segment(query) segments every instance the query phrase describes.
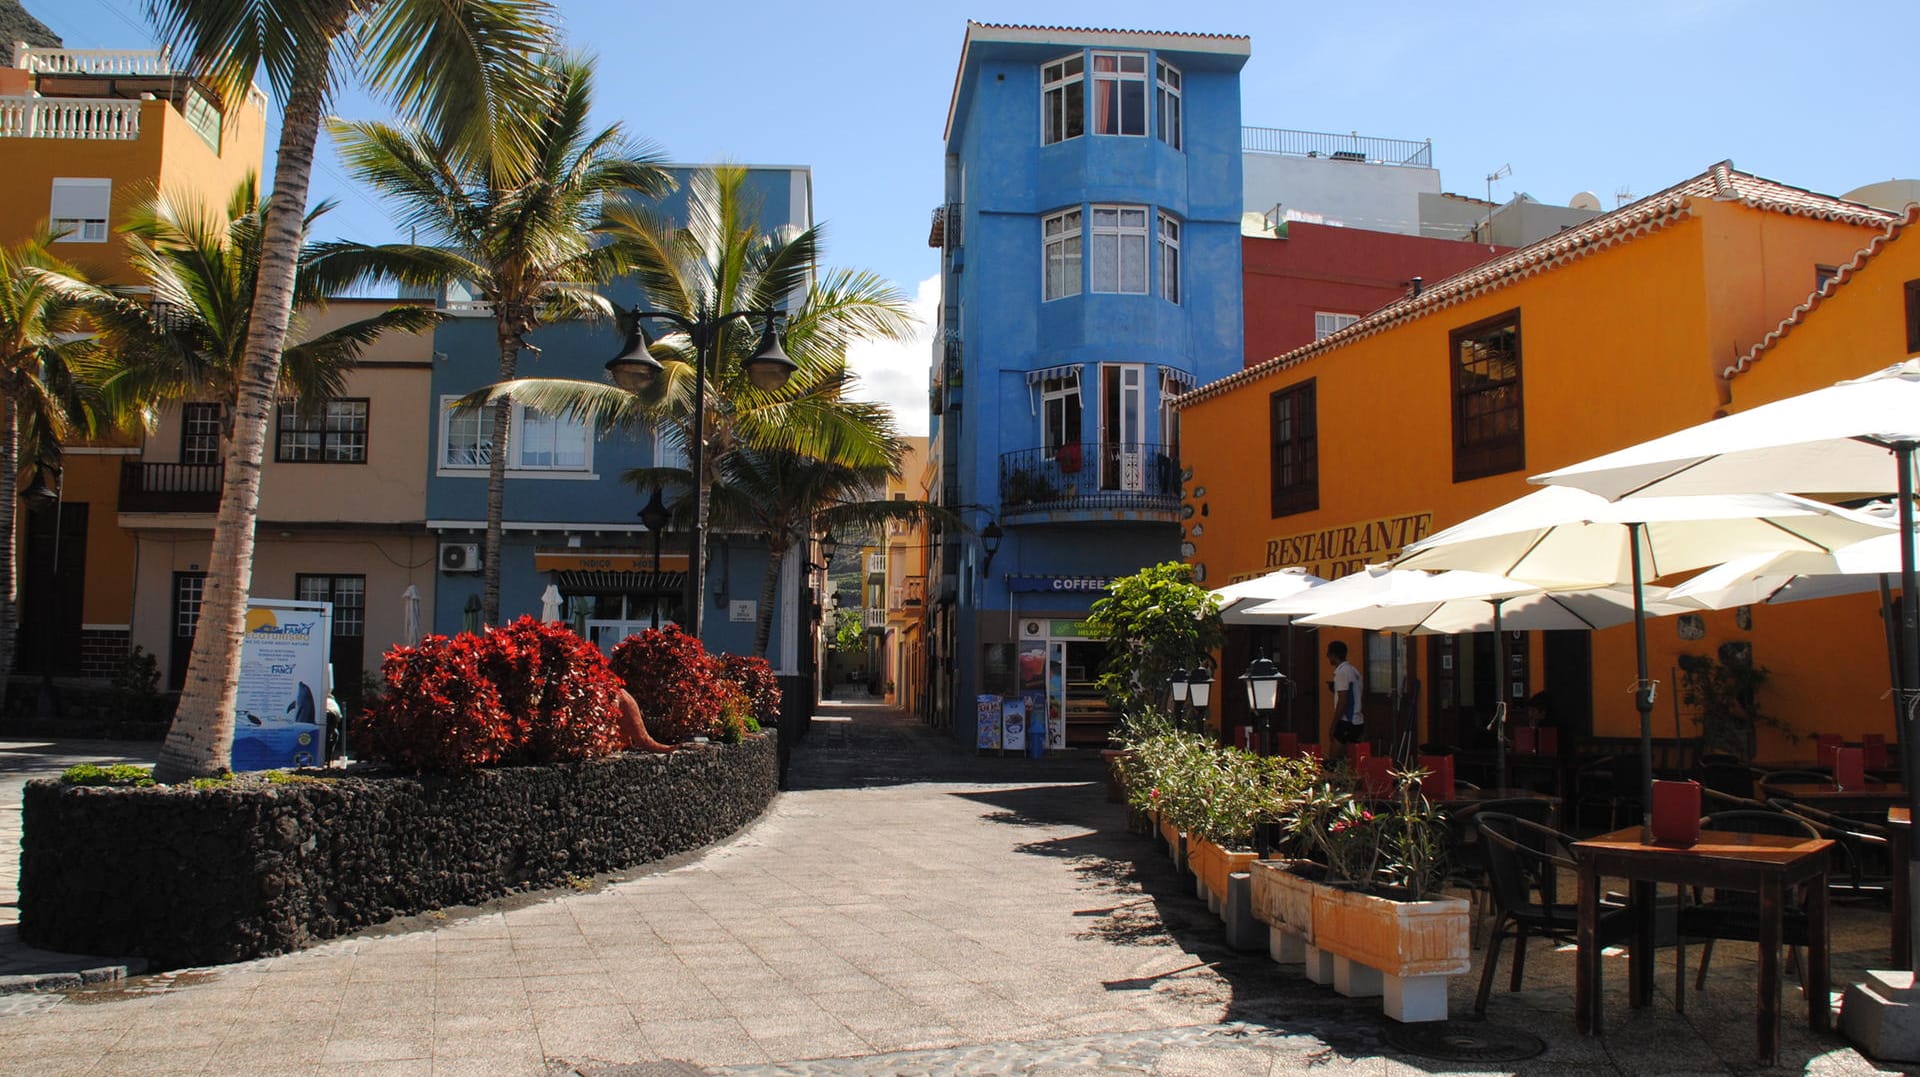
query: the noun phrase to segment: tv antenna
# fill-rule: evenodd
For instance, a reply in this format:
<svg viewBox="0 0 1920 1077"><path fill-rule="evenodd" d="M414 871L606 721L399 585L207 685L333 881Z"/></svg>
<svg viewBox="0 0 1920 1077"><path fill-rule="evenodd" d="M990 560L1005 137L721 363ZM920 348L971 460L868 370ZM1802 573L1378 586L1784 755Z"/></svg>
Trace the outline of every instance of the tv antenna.
<svg viewBox="0 0 1920 1077"><path fill-rule="evenodd" d="M1616 204L1616 208L1624 205L1634 200L1635 196L1630 187L1626 186L1621 186L1615 191Z"/></svg>
<svg viewBox="0 0 1920 1077"><path fill-rule="evenodd" d="M1492 226L1495 206L1492 192L1493 184L1497 181L1511 176L1512 172L1511 165L1507 163L1485 177L1487 186L1487 196L1486 200L1489 206L1486 227L1486 237L1489 247L1489 253L1493 253L1494 248Z"/></svg>

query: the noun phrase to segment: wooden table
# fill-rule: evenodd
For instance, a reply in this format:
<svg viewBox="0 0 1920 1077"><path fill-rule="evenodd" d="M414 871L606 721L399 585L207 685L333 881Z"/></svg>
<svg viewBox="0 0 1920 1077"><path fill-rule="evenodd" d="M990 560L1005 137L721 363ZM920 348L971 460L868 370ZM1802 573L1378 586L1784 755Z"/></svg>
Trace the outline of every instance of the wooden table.
<svg viewBox="0 0 1920 1077"><path fill-rule="evenodd" d="M1603 876L1628 880L1634 920L1630 944L1629 996L1636 1009L1648 1005L1653 994L1654 890L1658 883L1756 892L1759 916L1757 1037L1760 1060L1771 1066L1778 1054L1780 1012L1780 952L1785 894L1794 887L1806 884L1809 940L1804 986L1812 1029L1830 1031L1827 872L1832 840L1790 836L1703 831L1697 844L1685 847L1653 844L1644 828L1636 825L1572 845L1579 864L1577 955L1575 994L1577 1029L1592 1036L1602 1033L1602 966L1598 936L1600 881Z"/></svg>
<svg viewBox="0 0 1920 1077"><path fill-rule="evenodd" d="M1858 812L1876 815L1892 807L1909 803L1905 784L1869 781L1860 787L1841 789L1831 784L1765 782L1761 784L1762 800L1776 795L1805 802L1810 806L1834 813Z"/></svg>
<svg viewBox="0 0 1920 1077"><path fill-rule="evenodd" d="M1891 946L1892 968L1900 970L1913 969L1911 946L1909 871L1912 854L1912 828L1910 806L1895 806L1887 810L1887 822L1889 839L1891 918Z"/></svg>

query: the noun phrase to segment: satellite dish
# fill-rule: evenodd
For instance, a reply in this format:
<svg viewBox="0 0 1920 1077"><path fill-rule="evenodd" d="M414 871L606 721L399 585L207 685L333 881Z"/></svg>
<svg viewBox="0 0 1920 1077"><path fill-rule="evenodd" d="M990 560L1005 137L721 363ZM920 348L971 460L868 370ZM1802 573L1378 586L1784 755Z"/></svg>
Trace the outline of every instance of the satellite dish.
<svg viewBox="0 0 1920 1077"><path fill-rule="evenodd" d="M1581 191L1572 196L1568 204L1570 208L1594 212L1599 212L1603 209L1600 200L1594 192L1588 191Z"/></svg>

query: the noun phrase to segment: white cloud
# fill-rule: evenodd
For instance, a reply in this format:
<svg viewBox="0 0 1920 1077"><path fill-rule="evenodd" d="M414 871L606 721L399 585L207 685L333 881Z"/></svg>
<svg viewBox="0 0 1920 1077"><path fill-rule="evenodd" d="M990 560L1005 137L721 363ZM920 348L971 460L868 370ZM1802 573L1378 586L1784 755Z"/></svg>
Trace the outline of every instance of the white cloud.
<svg viewBox="0 0 1920 1077"><path fill-rule="evenodd" d="M917 325L911 337L898 341L859 341L848 348L848 367L859 379L849 395L853 398L883 402L893 410L899 433L921 437L929 433L928 395L932 336L940 294L938 274L920 281L911 305Z"/></svg>

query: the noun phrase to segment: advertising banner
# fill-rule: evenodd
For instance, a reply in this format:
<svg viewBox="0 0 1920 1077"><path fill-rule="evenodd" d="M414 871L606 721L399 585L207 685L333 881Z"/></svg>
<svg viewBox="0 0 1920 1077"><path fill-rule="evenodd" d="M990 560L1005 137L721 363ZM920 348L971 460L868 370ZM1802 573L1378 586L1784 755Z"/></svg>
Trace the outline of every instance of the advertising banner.
<svg viewBox="0 0 1920 1077"><path fill-rule="evenodd" d="M251 598L246 617L236 703L232 766L236 772L323 765L332 614L331 603Z"/></svg>
<svg viewBox="0 0 1920 1077"><path fill-rule="evenodd" d="M981 750L997 749L1001 747L1001 697L997 695L984 694L977 697L977 747Z"/></svg>
<svg viewBox="0 0 1920 1077"><path fill-rule="evenodd" d="M1005 699L1003 703L1003 731L1002 748L1023 753L1026 749L1027 725L1027 703L1020 699Z"/></svg>

